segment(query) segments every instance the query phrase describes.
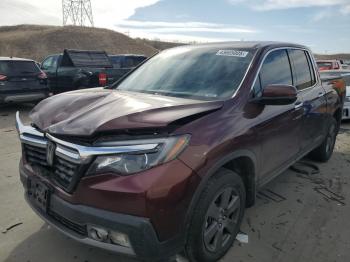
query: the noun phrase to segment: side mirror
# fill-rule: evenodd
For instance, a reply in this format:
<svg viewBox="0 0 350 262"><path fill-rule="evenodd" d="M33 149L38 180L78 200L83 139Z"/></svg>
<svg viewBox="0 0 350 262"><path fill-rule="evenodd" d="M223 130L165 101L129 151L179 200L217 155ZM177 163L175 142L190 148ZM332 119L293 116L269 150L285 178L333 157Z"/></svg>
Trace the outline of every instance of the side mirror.
<svg viewBox="0 0 350 262"><path fill-rule="evenodd" d="M267 105L288 105L294 103L297 99L297 88L291 85L275 84L273 85L269 85L264 88L261 96L253 100L255 101L262 104Z"/></svg>

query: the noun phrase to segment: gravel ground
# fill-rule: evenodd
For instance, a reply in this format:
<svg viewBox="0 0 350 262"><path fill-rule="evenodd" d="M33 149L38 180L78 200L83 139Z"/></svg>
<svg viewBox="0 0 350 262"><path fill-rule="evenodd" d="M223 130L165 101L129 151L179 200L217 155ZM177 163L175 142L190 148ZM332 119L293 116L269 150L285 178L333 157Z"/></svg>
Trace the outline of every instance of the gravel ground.
<svg viewBox="0 0 350 262"><path fill-rule="evenodd" d="M320 170L318 174L302 174L289 169L268 185L258 195L258 201L254 207L247 209L241 231L249 237L249 243L241 243L237 241L222 261L267 262L294 262L315 261L319 262L350 261L350 210L347 205L350 198L350 123L343 123L332 160L325 164L317 164ZM68 238L46 225L26 204L23 197L23 188L19 181L18 166L20 155L20 147L15 129L14 115L18 109L26 116L32 105L8 106L0 108L0 206L1 210L0 223L0 261L30 261L63 262L78 261L87 262L102 261L106 262L113 261L137 261L131 258L123 257L105 251L80 244ZM15 225L14 228L5 229Z"/></svg>

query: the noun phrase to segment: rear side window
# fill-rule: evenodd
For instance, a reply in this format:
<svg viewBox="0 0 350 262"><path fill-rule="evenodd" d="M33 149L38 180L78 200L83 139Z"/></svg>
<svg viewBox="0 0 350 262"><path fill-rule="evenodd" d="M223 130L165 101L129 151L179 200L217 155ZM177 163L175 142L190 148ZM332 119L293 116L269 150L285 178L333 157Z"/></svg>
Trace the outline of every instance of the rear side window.
<svg viewBox="0 0 350 262"><path fill-rule="evenodd" d="M262 88L264 88L268 85L275 84L280 84L293 85L292 75L291 70L289 59L286 50L277 50L270 53L266 58L261 69L260 74L260 79Z"/></svg>
<svg viewBox="0 0 350 262"><path fill-rule="evenodd" d="M53 62L54 58L52 55L51 57L48 57L47 60L46 58L42 64L42 68L46 70L47 69L48 69L53 66Z"/></svg>
<svg viewBox="0 0 350 262"><path fill-rule="evenodd" d="M121 57L116 56L113 56L109 57L111 62L112 62L114 68L120 68L122 67L121 62Z"/></svg>
<svg viewBox="0 0 350 262"><path fill-rule="evenodd" d="M28 75L32 74L36 74L40 72L40 70L34 61L0 61L0 74L9 76Z"/></svg>
<svg viewBox="0 0 350 262"><path fill-rule="evenodd" d="M126 57L124 67L126 68L130 68L135 67L136 62L135 61L132 57Z"/></svg>
<svg viewBox="0 0 350 262"><path fill-rule="evenodd" d="M311 77L311 82L312 80L311 84L312 86L315 85L317 80L316 81L316 77L313 63L309 53L305 51L305 54L307 58L310 71Z"/></svg>
<svg viewBox="0 0 350 262"><path fill-rule="evenodd" d="M293 69L294 75L295 85L298 90L302 90L310 87L314 85L315 79L314 81L314 76L311 69L312 68L305 51L301 50L289 50L289 55L293 65Z"/></svg>

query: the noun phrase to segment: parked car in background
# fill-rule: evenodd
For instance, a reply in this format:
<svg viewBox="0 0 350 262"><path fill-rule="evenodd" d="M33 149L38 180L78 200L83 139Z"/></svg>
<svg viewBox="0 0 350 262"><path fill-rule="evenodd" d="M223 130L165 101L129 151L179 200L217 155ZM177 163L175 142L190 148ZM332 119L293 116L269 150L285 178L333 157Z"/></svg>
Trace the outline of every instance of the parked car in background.
<svg viewBox="0 0 350 262"><path fill-rule="evenodd" d="M323 84L328 84L332 86L338 93L340 97L340 98L344 103L343 114L342 118L343 120L350 119L350 70L328 70L324 71L320 71L321 80L323 81Z"/></svg>
<svg viewBox="0 0 350 262"><path fill-rule="evenodd" d="M35 61L27 59L20 58L6 57L0 57L0 103L33 102L38 101L45 98L49 96L49 89L47 83L47 78L46 74L42 71L40 69L35 62Z"/></svg>
<svg viewBox="0 0 350 262"><path fill-rule="evenodd" d="M121 68L128 69L132 69L134 68L147 59L147 57L143 55L129 54L122 54L120 55L109 55L109 57L112 63L114 68Z"/></svg>
<svg viewBox="0 0 350 262"><path fill-rule="evenodd" d="M340 60L341 65L341 69L346 70L350 70L350 66L349 61L344 60Z"/></svg>
<svg viewBox="0 0 350 262"><path fill-rule="evenodd" d="M349 84L346 88L346 96L344 104L343 117L344 120L349 120L350 118L350 86Z"/></svg>
<svg viewBox="0 0 350 262"><path fill-rule="evenodd" d="M340 61L338 60L317 60L317 65L320 71L329 70L340 70L342 69L342 65Z"/></svg>
<svg viewBox="0 0 350 262"><path fill-rule="evenodd" d="M143 55L124 54L126 55L109 55L109 57L112 63L114 68L117 69L118 73L119 73L117 79L115 80L118 80L125 76L133 70L139 65L147 59L147 57Z"/></svg>
<svg viewBox="0 0 350 262"><path fill-rule="evenodd" d="M246 207L254 204L259 189L304 156L308 155L314 160L327 162L332 154L341 120L343 104L333 85L322 83L311 51L304 46L288 43L266 42L228 42L179 47L161 52L137 68L121 81L110 87L81 90L62 94L46 99L34 108L30 115L32 125L24 126L17 112L16 120L23 151L19 172L25 191L25 198L34 211L49 224L77 241L113 251L137 256L148 261L160 261L183 250L190 261L217 261L230 249L239 231Z"/></svg>
<svg viewBox="0 0 350 262"><path fill-rule="evenodd" d="M51 55L44 59L41 65L41 69L47 74L50 88L54 94L68 91L86 88L105 86L113 83L120 78L120 72L118 69L114 69L112 64L106 52L102 51L65 50L62 54Z"/></svg>

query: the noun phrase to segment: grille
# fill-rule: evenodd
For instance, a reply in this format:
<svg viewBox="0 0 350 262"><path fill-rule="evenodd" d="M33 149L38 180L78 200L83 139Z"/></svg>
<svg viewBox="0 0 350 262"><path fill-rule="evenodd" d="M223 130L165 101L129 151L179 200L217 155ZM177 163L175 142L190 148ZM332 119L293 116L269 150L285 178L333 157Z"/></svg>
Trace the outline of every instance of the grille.
<svg viewBox="0 0 350 262"><path fill-rule="evenodd" d="M71 184L76 174L78 173L79 165L66 160L56 155L56 157L54 165L54 178L59 184L65 188L68 188Z"/></svg>
<svg viewBox="0 0 350 262"><path fill-rule="evenodd" d="M46 157L46 149L44 148L32 146L27 144L23 144L27 161L30 163L35 164L46 167L47 166Z"/></svg>
<svg viewBox="0 0 350 262"><path fill-rule="evenodd" d="M51 178L56 181L58 185L62 187L63 189L67 190L71 187L75 177L78 175L80 165L69 161L57 155L55 157L54 163L52 167L48 166L46 158L46 149L44 148L34 146L26 144L23 144L24 148L24 152L26 157L27 162L33 165L39 166L49 172Z"/></svg>
<svg viewBox="0 0 350 262"><path fill-rule="evenodd" d="M66 227L82 236L87 236L87 229L86 225L81 225L73 222L52 211L50 209L49 211L49 215L55 220Z"/></svg>

